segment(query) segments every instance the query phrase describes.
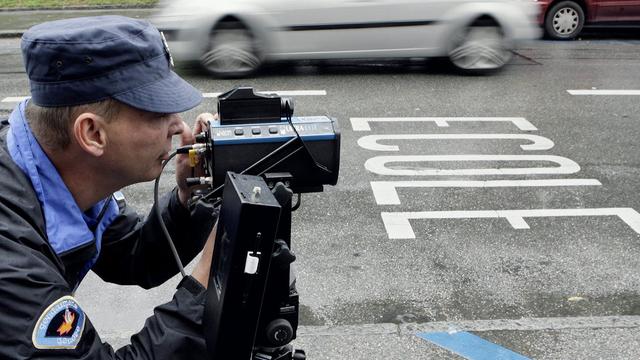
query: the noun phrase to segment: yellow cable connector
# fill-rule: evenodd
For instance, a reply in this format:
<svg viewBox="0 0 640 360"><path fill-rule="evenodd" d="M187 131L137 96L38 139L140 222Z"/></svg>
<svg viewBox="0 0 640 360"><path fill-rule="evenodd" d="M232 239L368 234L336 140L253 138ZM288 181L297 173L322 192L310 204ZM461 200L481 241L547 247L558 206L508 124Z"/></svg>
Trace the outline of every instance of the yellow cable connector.
<svg viewBox="0 0 640 360"><path fill-rule="evenodd" d="M199 162L197 152L195 149L191 149L188 154L189 154L190 165L191 167L195 167L198 163Z"/></svg>

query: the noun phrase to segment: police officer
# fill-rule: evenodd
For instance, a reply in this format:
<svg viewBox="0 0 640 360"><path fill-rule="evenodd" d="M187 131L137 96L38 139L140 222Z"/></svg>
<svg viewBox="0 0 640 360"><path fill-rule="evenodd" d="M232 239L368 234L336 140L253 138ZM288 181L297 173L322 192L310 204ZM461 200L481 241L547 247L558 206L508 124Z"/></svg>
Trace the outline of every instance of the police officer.
<svg viewBox="0 0 640 360"><path fill-rule="evenodd" d="M104 16L55 21L34 26L25 33L21 43L25 67L30 82L31 98L19 103L0 133L0 359L206 359L202 327L204 295L210 268L213 218L208 214L191 214L185 205L190 193L183 180L189 171L186 159L178 159L176 165L177 187L158 202L163 216L183 263L190 261L205 247L206 252L192 274L181 281L172 300L156 309L141 331L133 336L131 344L117 350L102 342L87 315L73 296L75 290L90 269L106 281L121 284L135 284L145 288L155 287L176 274L178 269L155 216L144 220L111 195L129 184L151 180L158 176L171 148L171 137L179 135L182 144L193 143L193 133L177 114L197 106L201 101L201 94L171 70L172 60L162 35L147 22L119 16ZM193 130L198 131L202 120L207 120L212 114L201 114Z"/></svg>

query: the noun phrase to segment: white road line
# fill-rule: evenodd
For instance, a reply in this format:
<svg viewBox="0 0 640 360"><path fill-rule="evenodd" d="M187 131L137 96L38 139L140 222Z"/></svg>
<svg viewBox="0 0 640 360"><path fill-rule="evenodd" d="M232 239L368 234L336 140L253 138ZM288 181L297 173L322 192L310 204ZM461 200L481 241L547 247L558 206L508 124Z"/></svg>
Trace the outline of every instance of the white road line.
<svg viewBox="0 0 640 360"><path fill-rule="evenodd" d="M530 229L529 225L526 223L525 218L530 217L580 217L603 216L617 216L637 233L640 234L640 214L632 208L587 208L585 209L541 209L519 210L488 210L466 211L435 211L413 212L382 212L381 216L388 235L389 239L415 239L416 237L409 220L416 219L462 219L503 218L507 220L514 229Z"/></svg>
<svg viewBox="0 0 640 360"><path fill-rule="evenodd" d="M575 96L588 95L607 95L612 96L610 95L616 96L616 95L620 96L625 95L633 95L637 96L640 95L640 90L567 90L568 93Z"/></svg>
<svg viewBox="0 0 640 360"><path fill-rule="evenodd" d="M378 205L397 205L402 204L398 195L397 188L492 188L515 187L551 187L574 186L598 186L602 185L597 179L541 179L539 180L498 180L476 181L371 181L371 185L374 196Z"/></svg>
<svg viewBox="0 0 640 360"><path fill-rule="evenodd" d="M522 134L397 134L395 135L370 135L362 137L357 142L359 146L365 149L375 151L399 151L399 146L393 145L387 145L379 144L378 141L383 140L477 140L490 139L499 140L522 139L531 141L533 144L528 144L520 145L522 149L526 151L539 150L550 150L554 145L553 141L545 137L536 135Z"/></svg>
<svg viewBox="0 0 640 360"><path fill-rule="evenodd" d="M534 131L538 129L535 126L524 118L520 117L382 117L378 118L350 118L353 130L356 131L371 131L369 123L372 122L434 122L439 127L448 127L450 122L510 122L517 126L520 130L527 131Z"/></svg>
<svg viewBox="0 0 640 360"><path fill-rule="evenodd" d="M327 94L326 90L286 90L284 91L261 91L255 93L262 94L276 94L280 96L326 96ZM223 93L203 93L203 97L208 98L214 98L218 96Z"/></svg>
<svg viewBox="0 0 640 360"><path fill-rule="evenodd" d="M4 98L1 102L5 103L12 102L20 102L25 99L30 98L30 96L23 96L19 97L8 97Z"/></svg>
<svg viewBox="0 0 640 360"><path fill-rule="evenodd" d="M576 162L565 157L550 155L409 155L403 156L398 155L394 156L379 156L368 159L365 163L365 167L368 171L379 175L398 176L438 176L487 175L515 175L538 174L571 174L579 171L580 167ZM552 162L560 165L555 167L537 167L523 168L513 167L509 168L502 166L482 168L456 169L426 168L417 168L413 166L386 165L396 163L439 162L461 162L464 161L480 162L491 161L537 161Z"/></svg>
<svg viewBox="0 0 640 360"><path fill-rule="evenodd" d="M326 90L286 90L284 91L262 91L256 93L263 94L276 94L280 96L326 96L327 94ZM4 98L1 102L6 103L10 103L19 102L30 97L28 96L20 96L18 97L8 97ZM223 93L219 92L217 93L204 93L202 94L204 98L214 98Z"/></svg>

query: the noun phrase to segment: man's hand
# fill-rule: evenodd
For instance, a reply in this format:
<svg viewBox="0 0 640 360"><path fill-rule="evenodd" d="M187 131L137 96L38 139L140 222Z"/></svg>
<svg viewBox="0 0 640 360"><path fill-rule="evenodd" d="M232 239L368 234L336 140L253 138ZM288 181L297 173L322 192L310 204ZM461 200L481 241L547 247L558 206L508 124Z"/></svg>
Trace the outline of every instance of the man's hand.
<svg viewBox="0 0 640 360"><path fill-rule="evenodd" d="M214 247L217 228L217 222L213 228L210 234L204 247L200 258L193 271L191 275L195 279L207 289L210 272L211 264L213 253Z"/></svg>
<svg viewBox="0 0 640 360"><path fill-rule="evenodd" d="M189 163L189 156L186 154L178 154L176 162L176 180L178 188L178 193L181 204L186 207L192 191L186 183L186 178L192 177L192 169ZM180 146L183 146L192 144L196 141L194 135L202 132L208 122L210 122L216 119L216 115L209 113L201 113L196 119L193 131L190 128L186 123L183 124L184 128L183 132L180 135ZM201 176L200 169L196 169L195 176Z"/></svg>

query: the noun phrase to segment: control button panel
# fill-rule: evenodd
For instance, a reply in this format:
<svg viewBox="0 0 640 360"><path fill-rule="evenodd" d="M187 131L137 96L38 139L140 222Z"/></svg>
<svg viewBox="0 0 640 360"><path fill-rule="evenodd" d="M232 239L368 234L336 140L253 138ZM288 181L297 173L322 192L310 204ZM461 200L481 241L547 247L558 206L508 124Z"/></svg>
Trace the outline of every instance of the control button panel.
<svg viewBox="0 0 640 360"><path fill-rule="evenodd" d="M310 117L295 117L291 119L295 130L288 121L282 121L278 123L253 124L239 125L220 125L219 121L214 122L211 129L214 142L217 140L220 142L242 140L250 141L254 140L259 141L268 141L275 140L279 138L290 138L296 136L296 131L301 136L331 136L335 135L334 120L325 116L314 116Z"/></svg>

